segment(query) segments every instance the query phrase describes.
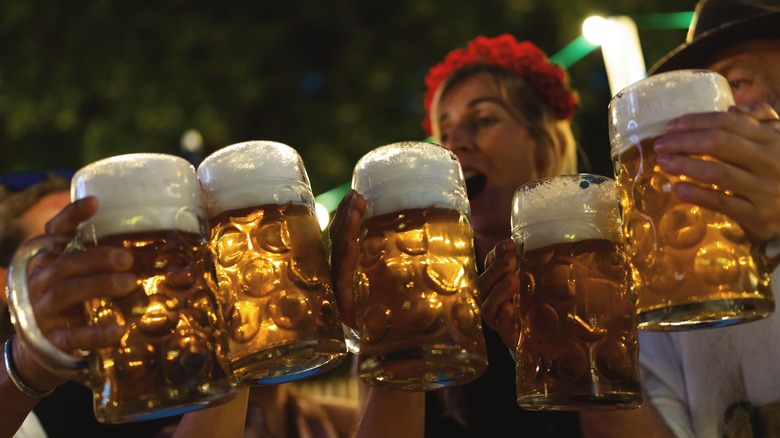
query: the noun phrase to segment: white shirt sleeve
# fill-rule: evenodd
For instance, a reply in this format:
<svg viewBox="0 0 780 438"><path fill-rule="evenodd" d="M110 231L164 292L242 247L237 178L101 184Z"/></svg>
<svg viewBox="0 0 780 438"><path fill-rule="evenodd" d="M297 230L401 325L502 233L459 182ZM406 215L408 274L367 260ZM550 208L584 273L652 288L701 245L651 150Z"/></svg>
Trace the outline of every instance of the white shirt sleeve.
<svg viewBox="0 0 780 438"><path fill-rule="evenodd" d="M650 332L639 330L640 358L640 369L643 381L643 386L653 404L663 417L665 421L679 438L695 438L689 411L682 366L679 360L679 355L671 337L668 333L656 332Z"/></svg>
<svg viewBox="0 0 780 438"><path fill-rule="evenodd" d="M34 412L30 412L21 426L13 437L14 438L47 438L47 435L42 426L40 422Z"/></svg>

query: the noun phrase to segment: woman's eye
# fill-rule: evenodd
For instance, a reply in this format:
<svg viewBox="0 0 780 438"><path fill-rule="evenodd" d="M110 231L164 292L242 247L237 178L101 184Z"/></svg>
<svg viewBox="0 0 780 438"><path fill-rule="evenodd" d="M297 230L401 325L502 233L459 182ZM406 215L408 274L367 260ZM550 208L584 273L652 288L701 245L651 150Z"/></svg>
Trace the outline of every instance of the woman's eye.
<svg viewBox="0 0 780 438"><path fill-rule="evenodd" d="M475 124L480 127L484 127L492 125L496 122L496 118L491 116L483 116L476 118L475 123Z"/></svg>

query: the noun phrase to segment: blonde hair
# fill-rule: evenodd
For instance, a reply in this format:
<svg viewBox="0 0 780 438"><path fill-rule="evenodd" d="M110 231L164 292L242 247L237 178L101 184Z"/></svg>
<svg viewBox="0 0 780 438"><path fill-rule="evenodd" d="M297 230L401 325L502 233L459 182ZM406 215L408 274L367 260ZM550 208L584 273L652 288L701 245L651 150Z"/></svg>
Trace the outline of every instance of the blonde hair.
<svg viewBox="0 0 780 438"><path fill-rule="evenodd" d="M474 64L457 70L445 79L434 95L429 116L434 138L440 139L440 127L437 119L438 109L442 97L456 84L478 73L488 73L494 81L501 97L518 118L527 124L529 131L538 144L538 158L537 167L540 171L547 170L550 176L577 172L577 146L572 130L570 121L558 119L554 111L545 101L541 99L519 74L499 67L482 64Z"/></svg>

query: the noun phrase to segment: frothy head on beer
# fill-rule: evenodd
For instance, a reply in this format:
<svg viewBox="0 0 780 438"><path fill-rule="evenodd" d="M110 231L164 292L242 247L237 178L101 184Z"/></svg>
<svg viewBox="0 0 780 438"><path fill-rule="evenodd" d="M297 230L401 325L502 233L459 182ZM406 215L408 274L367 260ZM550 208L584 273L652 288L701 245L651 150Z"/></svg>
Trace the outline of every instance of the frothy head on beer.
<svg viewBox="0 0 780 438"><path fill-rule="evenodd" d="M426 142L400 142L379 147L371 151L360 159L356 165L353 173L352 188L366 197L368 208L367 216L376 216L406 209L431 207L453 209L470 214L462 171L457 157L447 149L439 145Z"/></svg>
<svg viewBox="0 0 780 438"><path fill-rule="evenodd" d="M666 123L672 119L686 114L717 111L725 111L734 104L734 99L727 79L717 73L704 70L678 70L655 75L639 81L623 89L612 98L608 108L610 124L611 152L613 157L625 149L634 146L643 140L660 136L665 133Z"/></svg>
<svg viewBox="0 0 780 438"><path fill-rule="evenodd" d="M95 238L122 233L157 231L176 229L187 232L201 233L205 214L195 168L187 160L174 155L150 153L139 153L115 156L94 162L76 171L71 182L71 199L76 200L95 195L99 203L97 214L83 224L82 228L89 227L88 233Z"/></svg>
<svg viewBox="0 0 780 438"><path fill-rule="evenodd" d="M308 177L302 159L295 149L287 145L271 141L248 141L231 145L218 150L204 159L197 169L198 175L203 184L209 198L209 215L213 217L225 211L270 204L299 203L314 207L314 201Z"/></svg>
<svg viewBox="0 0 780 438"><path fill-rule="evenodd" d="M513 200L511 221L512 233L516 240L522 240L526 250L540 248L559 243L575 242L590 239L604 239L622 242L620 217L618 210L619 201L614 180L605 176L586 174L572 174L539 179L520 186L515 193Z"/></svg>

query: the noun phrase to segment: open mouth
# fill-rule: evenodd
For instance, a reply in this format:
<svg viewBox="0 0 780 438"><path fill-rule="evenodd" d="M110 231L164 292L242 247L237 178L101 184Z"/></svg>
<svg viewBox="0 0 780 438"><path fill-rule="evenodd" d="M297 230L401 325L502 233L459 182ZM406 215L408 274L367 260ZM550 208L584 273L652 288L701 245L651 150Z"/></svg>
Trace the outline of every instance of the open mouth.
<svg viewBox="0 0 780 438"><path fill-rule="evenodd" d="M482 192L486 185L487 179L484 175L477 173L470 173L465 179L467 194L468 198L470 199L478 195Z"/></svg>

